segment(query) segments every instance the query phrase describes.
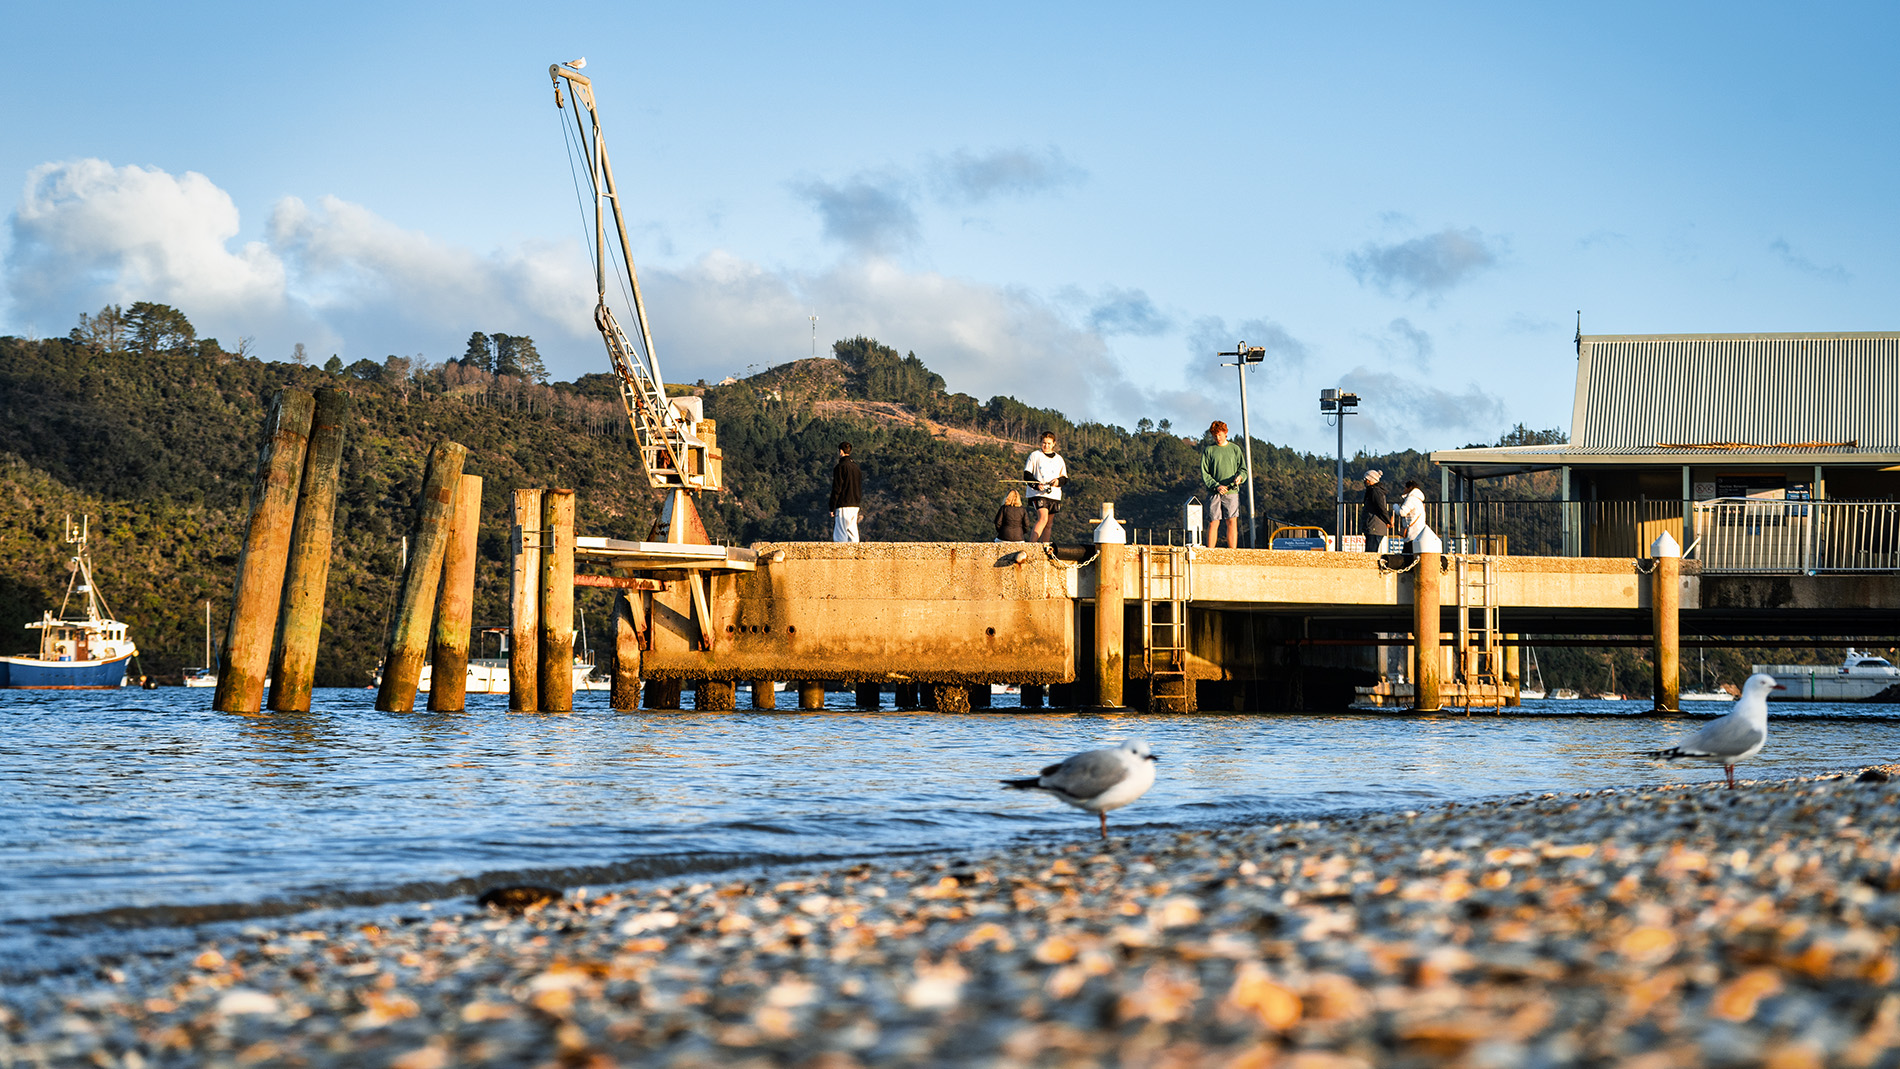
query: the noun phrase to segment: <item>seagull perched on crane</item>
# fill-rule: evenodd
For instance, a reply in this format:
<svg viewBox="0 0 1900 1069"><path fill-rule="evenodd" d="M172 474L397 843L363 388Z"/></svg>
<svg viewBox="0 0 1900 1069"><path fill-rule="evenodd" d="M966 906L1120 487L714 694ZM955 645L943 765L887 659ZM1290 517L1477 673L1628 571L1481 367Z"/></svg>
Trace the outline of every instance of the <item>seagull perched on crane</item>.
<svg viewBox="0 0 1900 1069"><path fill-rule="evenodd" d="M1001 780L1006 788L1043 790L1074 807L1098 813L1102 839L1107 840L1106 813L1136 800L1152 786L1155 780L1155 757L1146 741L1127 741L1116 747L1090 750L1044 768L1037 777Z"/></svg>
<svg viewBox="0 0 1900 1069"><path fill-rule="evenodd" d="M1770 674L1756 673L1748 678L1730 712L1685 737L1675 746L1662 750L1641 752L1642 756L1672 761L1679 759L1718 763L1724 766L1729 788L1735 787L1733 765L1758 753L1767 741L1767 701L1769 692L1785 689Z"/></svg>
<svg viewBox="0 0 1900 1069"><path fill-rule="evenodd" d="M586 61L585 56L572 61L568 61L565 65L576 70L583 69L586 65Z"/></svg>

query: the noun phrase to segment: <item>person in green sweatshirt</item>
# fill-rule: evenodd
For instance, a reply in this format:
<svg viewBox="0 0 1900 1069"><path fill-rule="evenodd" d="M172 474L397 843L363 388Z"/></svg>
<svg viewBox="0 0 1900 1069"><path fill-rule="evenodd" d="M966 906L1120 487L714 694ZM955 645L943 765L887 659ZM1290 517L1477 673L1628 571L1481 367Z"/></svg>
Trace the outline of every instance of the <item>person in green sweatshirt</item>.
<svg viewBox="0 0 1900 1069"><path fill-rule="evenodd" d="M1203 447L1201 458L1201 476L1208 498L1206 524L1208 548L1215 548L1220 519L1224 516L1226 521L1226 540L1229 548L1237 548L1238 517L1240 504L1239 487L1250 478L1242 446L1228 442L1229 432L1226 422L1216 420L1209 426L1214 443Z"/></svg>

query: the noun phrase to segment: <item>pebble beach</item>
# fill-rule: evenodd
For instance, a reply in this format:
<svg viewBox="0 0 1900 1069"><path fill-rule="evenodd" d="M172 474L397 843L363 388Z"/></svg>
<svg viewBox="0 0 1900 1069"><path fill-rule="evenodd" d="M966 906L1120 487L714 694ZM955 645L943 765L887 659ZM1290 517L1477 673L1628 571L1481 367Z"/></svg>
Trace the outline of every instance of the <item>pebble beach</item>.
<svg viewBox="0 0 1900 1069"><path fill-rule="evenodd" d="M305 925L297 917L206 933L168 953L104 959L15 983L0 992L0 1066L58 1066L793 1066L832 1069L872 1065L1357 1067L1388 1066L1900 1066L1900 789L1883 766L1801 778L1520 796L1490 803L1202 831L1117 834L1104 844L1083 816L1073 837L1006 849L610 889L574 889L516 912L459 903L418 904L379 921Z"/></svg>

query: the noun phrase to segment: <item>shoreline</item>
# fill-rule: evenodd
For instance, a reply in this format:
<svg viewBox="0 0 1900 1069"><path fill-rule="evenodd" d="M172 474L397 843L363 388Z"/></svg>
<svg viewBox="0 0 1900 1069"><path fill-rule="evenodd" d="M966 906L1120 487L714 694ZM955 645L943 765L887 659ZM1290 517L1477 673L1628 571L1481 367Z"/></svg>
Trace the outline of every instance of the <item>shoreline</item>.
<svg viewBox="0 0 1900 1069"><path fill-rule="evenodd" d="M996 850L778 870L746 879L715 873L565 898L521 915L412 906L378 924L264 919L209 939L0 992L0 1063L144 1065L610 1065L1134 1064L1356 1066L1531 1063L1900 1065L1900 784L1858 781L1859 770L1780 780L1607 789L1241 827L1074 838Z"/></svg>

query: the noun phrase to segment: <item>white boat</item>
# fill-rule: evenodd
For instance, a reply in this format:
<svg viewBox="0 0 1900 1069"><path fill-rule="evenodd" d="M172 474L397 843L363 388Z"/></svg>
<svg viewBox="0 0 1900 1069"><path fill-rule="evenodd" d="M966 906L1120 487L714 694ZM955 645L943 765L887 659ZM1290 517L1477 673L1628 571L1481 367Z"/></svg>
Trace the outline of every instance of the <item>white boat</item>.
<svg viewBox="0 0 1900 1069"><path fill-rule="evenodd" d="M1716 701L1733 702L1737 696L1722 692L1697 691L1699 692L1685 692L1678 695L1679 701Z"/></svg>
<svg viewBox="0 0 1900 1069"><path fill-rule="evenodd" d="M1771 674L1784 689L1770 692L1770 699L1780 701L1879 702L1900 702L1900 669L1883 657L1849 648L1839 666L1795 665L1752 665L1752 672Z"/></svg>
<svg viewBox="0 0 1900 1069"><path fill-rule="evenodd" d="M465 680L465 694L508 694L511 686L509 660L505 658L483 658L469 660ZM577 657L573 669L573 687L575 691L610 690L611 678L593 678L594 666ZM417 690L426 694L431 690L432 664L424 662Z"/></svg>
<svg viewBox="0 0 1900 1069"><path fill-rule="evenodd" d="M1550 693L1550 697L1555 700L1577 700L1581 697L1577 691L1567 688L1558 688Z"/></svg>
<svg viewBox="0 0 1900 1069"><path fill-rule="evenodd" d="M39 689L112 689L125 686L129 661L138 653L125 624L112 618L94 580L87 545L90 519L82 517L82 527L73 529L67 516L65 541L75 546L69 565L69 582L59 612L44 611L40 620L23 625L29 631L39 631L36 652L13 656L0 656L0 688Z"/></svg>
<svg viewBox="0 0 1900 1069"><path fill-rule="evenodd" d="M187 667L183 673L183 686L195 688L211 688L217 686L218 678L216 670L210 667ZM211 603L208 599L205 603L205 632L204 661L207 666L212 665L211 644Z"/></svg>

